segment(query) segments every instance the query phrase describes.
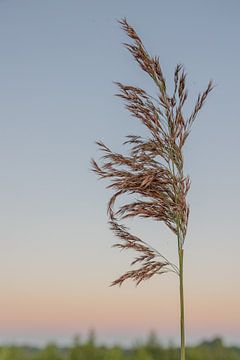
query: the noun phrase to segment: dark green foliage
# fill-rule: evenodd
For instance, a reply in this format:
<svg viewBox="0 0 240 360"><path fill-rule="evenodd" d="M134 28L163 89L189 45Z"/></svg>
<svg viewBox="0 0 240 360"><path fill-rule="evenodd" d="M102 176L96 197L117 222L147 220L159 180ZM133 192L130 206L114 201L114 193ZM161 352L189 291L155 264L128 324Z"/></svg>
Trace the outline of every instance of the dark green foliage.
<svg viewBox="0 0 240 360"><path fill-rule="evenodd" d="M29 347L5 346L0 347L0 360L179 360L179 349L171 345L167 347L162 347L154 333L151 333L145 343L135 346L127 350L117 346L109 347L99 346L96 344L94 335L92 332L86 341L81 343L78 337L74 339L73 343L70 347L62 349L54 344L48 344L45 348L37 350ZM206 341L197 346L187 348L186 357L187 360L240 360L240 347L226 347L220 338L216 338L211 341Z"/></svg>
<svg viewBox="0 0 240 360"><path fill-rule="evenodd" d="M5 346L0 348L0 359L3 360L26 360L30 359L30 358L22 349L15 346Z"/></svg>
<svg viewBox="0 0 240 360"><path fill-rule="evenodd" d="M63 358L58 348L55 344L51 343L49 343L42 351L35 355L32 359L35 360L62 360Z"/></svg>

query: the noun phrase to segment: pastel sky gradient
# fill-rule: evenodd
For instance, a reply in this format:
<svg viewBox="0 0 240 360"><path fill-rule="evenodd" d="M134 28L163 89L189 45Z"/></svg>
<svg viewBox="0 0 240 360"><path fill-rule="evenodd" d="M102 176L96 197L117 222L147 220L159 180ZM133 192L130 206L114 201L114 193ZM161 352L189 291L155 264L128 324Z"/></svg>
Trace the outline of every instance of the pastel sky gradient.
<svg viewBox="0 0 240 360"><path fill-rule="evenodd" d="M121 102L113 96L116 91L113 81L120 81L153 89L151 82L138 68L122 45L126 38L115 21L125 16L138 32L149 51L160 58L167 80L171 79L176 63L183 63L188 74L189 100L193 100L212 78L216 86L199 116L189 139L185 155L187 173L191 174L192 184L189 199L191 210L189 229L185 247L186 261L185 271L187 338L189 342L221 334L228 342L240 343L240 237L239 233L240 169L240 110L239 103L240 25L239 21L240 5L238 0L221 1L135 0L131 1L85 0L0 0L0 210L1 225L0 274L0 340L40 342L49 339L64 341L76 333L85 334L91 328L95 329L101 341L126 343L142 336L154 329L163 341L178 339L178 281L171 275L156 278L137 288L131 283L124 285L121 289L109 287L110 282L128 268L131 256L110 248L114 240L107 226L106 205L109 193L90 171L89 158L99 156L93 141L101 139L114 149L120 150L125 135L133 133L141 134L142 125L128 115ZM161 225L145 221L131 223L136 233L146 238L172 259L176 258L175 238Z"/></svg>

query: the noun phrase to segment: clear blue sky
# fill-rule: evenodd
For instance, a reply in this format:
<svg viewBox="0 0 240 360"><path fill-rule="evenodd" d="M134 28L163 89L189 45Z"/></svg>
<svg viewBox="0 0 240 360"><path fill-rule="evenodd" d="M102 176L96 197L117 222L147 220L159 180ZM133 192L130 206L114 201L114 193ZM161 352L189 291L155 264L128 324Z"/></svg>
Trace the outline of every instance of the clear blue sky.
<svg viewBox="0 0 240 360"><path fill-rule="evenodd" d="M49 338L66 339L76 333L85 334L89 328L95 328L102 341L124 341L138 337L152 329L156 330L162 339L178 339L178 306L177 281L171 277L157 278L137 289L131 283L118 290L107 285L128 267L129 258L110 248L114 238L106 226L106 204L109 194L90 171L89 158L98 156L94 143L95 139L101 139L118 151L125 135L142 131L141 125L129 116L118 99L113 97L115 89L112 81L121 81L151 89L151 82L138 68L122 45L126 38L115 21L125 16L138 32L149 51L160 58L167 80L171 79L176 63L183 63L188 74L190 99L194 100L199 91L204 89L209 79L213 79L216 86L197 120L186 148L186 168L192 179L192 186L189 198L191 213L186 249L186 278L187 334L189 341L221 334L230 342L239 342L240 324L239 206L240 150L239 66L240 62L239 21L240 1L149 1L13 0L0 0L0 207L1 219L0 282L1 286L0 307L0 339L40 341ZM174 259L175 253L174 239L162 226L142 221L137 229Z"/></svg>

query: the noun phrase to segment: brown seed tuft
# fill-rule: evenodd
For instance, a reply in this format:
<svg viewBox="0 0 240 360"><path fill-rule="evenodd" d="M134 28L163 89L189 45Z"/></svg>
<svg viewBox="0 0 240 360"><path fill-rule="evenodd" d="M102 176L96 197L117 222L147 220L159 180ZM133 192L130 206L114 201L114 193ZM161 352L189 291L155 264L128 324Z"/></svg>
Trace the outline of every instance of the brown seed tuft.
<svg viewBox="0 0 240 360"><path fill-rule="evenodd" d="M139 65L153 79L157 89L157 97L153 97L141 88L117 82L118 91L117 96L123 99L126 107L133 117L139 120L148 130L148 134L146 138L134 135L129 135L124 143L129 149L128 156L113 152L102 142L98 141L97 145L103 154L101 165L92 159L92 169L101 178L107 178L111 181L108 187L114 191L108 203L108 211L111 229L121 242L113 245L124 250L131 249L137 252L138 256L133 260L132 265L141 264L141 267L127 272L112 283L112 285L121 285L126 279L131 279L138 284L154 275L172 271L178 274L178 268L155 249L129 232L127 228L118 222L122 219L138 217L151 219L164 222L168 227L178 237L178 249L182 248L186 236L189 213L189 208L186 198L190 185L190 181L183 171L183 147L188 136L192 125L213 86L210 81L205 91L199 96L192 112L188 118L184 116L183 108L187 99L186 78L186 73L181 65L177 65L174 74L174 90L172 96L168 95L164 78L158 57L153 57L148 54L140 38L124 17L120 22L122 28L133 42L125 45ZM115 209L116 200L123 195L134 195L135 199Z"/></svg>

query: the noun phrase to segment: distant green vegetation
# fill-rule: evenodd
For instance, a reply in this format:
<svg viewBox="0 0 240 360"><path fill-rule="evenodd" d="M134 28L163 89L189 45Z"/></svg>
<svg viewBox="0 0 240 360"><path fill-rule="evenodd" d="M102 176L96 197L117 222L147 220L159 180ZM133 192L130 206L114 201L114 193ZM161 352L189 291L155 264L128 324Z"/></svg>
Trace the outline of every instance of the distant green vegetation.
<svg viewBox="0 0 240 360"><path fill-rule="evenodd" d="M179 360L179 349L173 346L165 347L161 346L154 335L153 333L145 343L133 347L128 350L118 346L108 347L95 345L94 337L90 336L88 340L84 342L80 342L79 338L75 338L72 345L69 347L64 348L58 347L54 344L48 344L45 348L41 349L29 347L5 346L0 346L0 360ZM204 342L197 346L187 348L187 360L240 360L240 347L226 347L220 338L217 338L211 341Z"/></svg>

